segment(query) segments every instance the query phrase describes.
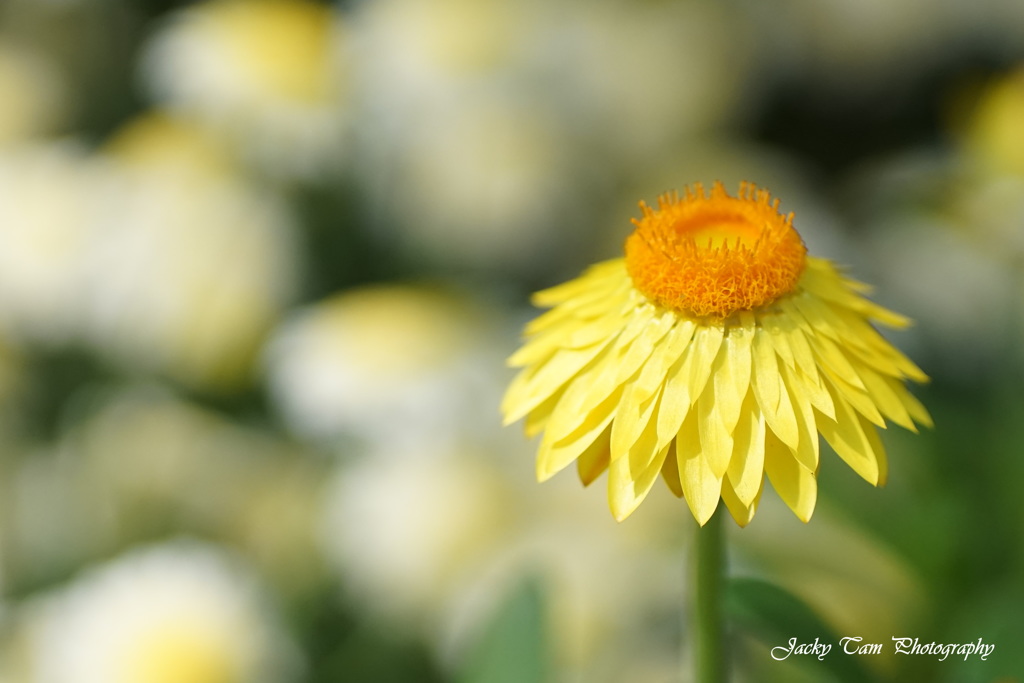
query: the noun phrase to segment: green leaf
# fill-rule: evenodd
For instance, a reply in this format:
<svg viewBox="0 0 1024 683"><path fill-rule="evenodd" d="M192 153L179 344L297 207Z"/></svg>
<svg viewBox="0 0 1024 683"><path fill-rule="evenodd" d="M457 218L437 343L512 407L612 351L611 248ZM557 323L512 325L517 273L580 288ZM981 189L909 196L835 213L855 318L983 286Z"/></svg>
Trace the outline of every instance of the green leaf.
<svg viewBox="0 0 1024 683"><path fill-rule="evenodd" d="M937 667L943 675L941 680L959 683L983 683L991 681L1024 681L1024 650L1017 645L1024 634L1024 613L1019 609L1024 602L1024 587L1016 577L973 592L974 598L965 605L961 613L951 615L937 639L941 642L966 644L981 638L984 644L996 646L984 661L979 654L966 657L959 655L951 656Z"/></svg>
<svg viewBox="0 0 1024 683"><path fill-rule="evenodd" d="M538 581L528 579L515 589L499 608L483 631L479 640L468 656L465 668L458 680L462 683L543 683L550 680L550 660L547 652L543 594Z"/></svg>
<svg viewBox="0 0 1024 683"><path fill-rule="evenodd" d="M726 612L731 622L757 635L770 648L779 646L786 647L794 636L799 644L818 642L832 645L830 652L820 660L813 656L794 656L799 662L820 672L831 674L830 679L848 683L860 683L879 680L878 674L864 666L859 655L849 655L843 652L839 636L803 601L786 590L761 580L746 578L735 578L729 581L726 599ZM776 664L773 659L766 666Z"/></svg>

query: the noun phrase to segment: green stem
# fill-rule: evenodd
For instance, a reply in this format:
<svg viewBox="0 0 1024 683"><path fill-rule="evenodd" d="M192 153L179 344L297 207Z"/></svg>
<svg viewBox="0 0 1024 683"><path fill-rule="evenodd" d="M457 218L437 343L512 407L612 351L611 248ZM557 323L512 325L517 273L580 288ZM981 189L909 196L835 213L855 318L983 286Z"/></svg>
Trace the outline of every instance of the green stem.
<svg viewBox="0 0 1024 683"><path fill-rule="evenodd" d="M723 683L726 679L726 662L724 654L722 615L722 595L724 587L725 559L722 523L723 514L718 510L705 525L697 530L694 566L694 619L693 624L696 683Z"/></svg>

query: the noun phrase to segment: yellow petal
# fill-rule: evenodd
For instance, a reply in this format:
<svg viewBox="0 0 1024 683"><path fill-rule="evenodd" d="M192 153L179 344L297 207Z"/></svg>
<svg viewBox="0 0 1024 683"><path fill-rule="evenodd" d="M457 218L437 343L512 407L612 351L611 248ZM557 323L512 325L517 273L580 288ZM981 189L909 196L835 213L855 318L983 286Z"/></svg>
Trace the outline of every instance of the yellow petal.
<svg viewBox="0 0 1024 683"><path fill-rule="evenodd" d="M901 369L901 364L896 361L889 349L880 348L876 342L872 341L866 345L866 348L859 348L848 349L848 353L856 359L859 364L866 366L884 375L901 379L907 375ZM873 335L878 335L872 330Z"/></svg>
<svg viewBox="0 0 1024 683"><path fill-rule="evenodd" d="M568 386L553 415L553 419L559 425L558 429L564 434L579 425L586 416L592 413L609 395L618 390L624 390L623 383L618 377L622 358L625 349L617 345L598 356L592 364L587 366Z"/></svg>
<svg viewBox="0 0 1024 683"><path fill-rule="evenodd" d="M684 419L690 410L693 400L689 393L689 377L691 373L690 365L697 352L695 345L691 344L681 355L666 373L665 385L663 389L661 406L657 415L659 445L663 446L675 438L681 427Z"/></svg>
<svg viewBox="0 0 1024 683"><path fill-rule="evenodd" d="M773 411L767 410L759 402L759 407L771 432L772 432L787 445L795 450L799 444L799 429L793 406L788 392L780 389L779 400L777 409Z"/></svg>
<svg viewBox="0 0 1024 683"><path fill-rule="evenodd" d="M800 328L797 321L785 316L777 316L777 321L781 330L792 353L796 364L808 377L813 378L817 376L817 362L805 335Z"/></svg>
<svg viewBox="0 0 1024 683"><path fill-rule="evenodd" d="M642 311L637 313L614 344L583 369L574 380L552 415L550 429L558 432L555 437L560 438L578 425L602 403L608 395L623 388L623 384L630 380L632 375L638 372L653 351L657 342L667 331L675 320L666 315L653 319L649 317L649 311Z"/></svg>
<svg viewBox="0 0 1024 683"><path fill-rule="evenodd" d="M644 364L638 378L626 389L629 396L626 400L638 403L645 401L652 396L664 386L670 368L678 360L689 344L695 325L691 320L679 319L668 331L655 347L650 356Z"/></svg>
<svg viewBox="0 0 1024 683"><path fill-rule="evenodd" d="M697 403L697 418L700 446L703 456L714 475L720 479L726 472L732 455L733 447L733 438L731 432L725 428L717 408L717 401L713 386L709 384Z"/></svg>
<svg viewBox="0 0 1024 683"><path fill-rule="evenodd" d="M808 396L800 394L800 385L792 380L793 372L783 368L783 386L792 402L799 433L799 440L797 448L793 449L794 456L801 465L813 472L817 472L819 459L819 439L813 405Z"/></svg>
<svg viewBox="0 0 1024 683"><path fill-rule="evenodd" d="M597 412L606 415L608 410L597 411L599 407L614 393L621 399L622 385L614 380L619 357L613 349L602 354L589 365L562 390L562 397L551 411L548 422L545 427L547 433L545 437L553 442L559 441L574 431L590 416ZM611 413L614 416L615 404Z"/></svg>
<svg viewBox="0 0 1024 683"><path fill-rule="evenodd" d="M886 428L886 424L873 399L865 389L858 388L849 384L842 377L836 376L829 368L823 368L827 384L859 413L881 428Z"/></svg>
<svg viewBox="0 0 1024 683"><path fill-rule="evenodd" d="M860 297L852 289L848 283L853 283L857 289L862 291L864 287L857 283L843 279L831 264L822 259L809 259L800 283L803 288L816 296L844 307L851 307Z"/></svg>
<svg viewBox="0 0 1024 683"><path fill-rule="evenodd" d="M807 399L816 410L834 419L835 414L831 396L825 388L819 374L815 373L813 378L808 377L802 370L796 369L787 373L789 385L801 396Z"/></svg>
<svg viewBox="0 0 1024 683"><path fill-rule="evenodd" d="M862 390L866 389L856 370L838 346L830 340L821 336L813 336L809 340L814 351L819 367L829 371L846 383Z"/></svg>
<svg viewBox="0 0 1024 683"><path fill-rule="evenodd" d="M759 327L756 331L753 342L753 379L752 388L759 405L764 406L764 410L777 411L780 393L780 374L775 350L771 342L770 334L764 327Z"/></svg>
<svg viewBox="0 0 1024 683"><path fill-rule="evenodd" d="M658 416L659 447L663 446L673 439L680 430L684 420L706 384L721 345L722 337L722 328L717 326L696 326L685 350L667 372L664 387L662 403Z"/></svg>
<svg viewBox="0 0 1024 683"><path fill-rule="evenodd" d="M648 494L662 467L668 448L656 449L656 429L653 421L649 421L648 426L626 454L620 455L615 453L613 445L611 462L609 466L609 502L614 517L621 521L634 511Z"/></svg>
<svg viewBox="0 0 1024 683"><path fill-rule="evenodd" d="M907 327L911 324L909 318L887 309L867 299L862 298L858 298L855 305L857 311L891 328L902 329Z"/></svg>
<svg viewBox="0 0 1024 683"><path fill-rule="evenodd" d="M594 319L607 314L616 313L622 315L626 314L632 298L631 290L624 284L614 289L592 291L585 296L560 304L536 317L525 326L525 335L532 336L553 331L560 327L576 324Z"/></svg>
<svg viewBox="0 0 1024 683"><path fill-rule="evenodd" d="M838 308L834 310L842 322L842 336L841 341L847 349L853 347L859 352L865 352L876 353L880 343L885 347L891 347L864 316L848 308Z"/></svg>
<svg viewBox="0 0 1024 683"><path fill-rule="evenodd" d="M722 478L714 475L706 459L701 453L696 415L692 411L684 421L676 441L677 462L684 496L696 520L702 527L710 518L719 504Z"/></svg>
<svg viewBox="0 0 1024 683"><path fill-rule="evenodd" d="M528 413L526 417L524 431L527 437L532 438L541 432L548 423L555 408L565 393L565 388L558 391Z"/></svg>
<svg viewBox="0 0 1024 683"><path fill-rule="evenodd" d="M757 508L763 489L763 483L764 477L762 473L757 490L752 500L745 502L739 498L728 479L723 480L722 487L721 497L727 508L737 524L741 527L745 527L752 520Z"/></svg>
<svg viewBox="0 0 1024 683"><path fill-rule="evenodd" d="M578 456L577 463L578 474L584 486L588 486L595 480L608 468L610 460L610 430L606 428L599 437Z"/></svg>
<svg viewBox="0 0 1024 683"><path fill-rule="evenodd" d="M560 351L542 365L525 369L513 381L505 395L501 407L505 417L504 422L506 426L519 419L553 394L596 359L598 355L607 348L607 344L598 344L584 349L571 349Z"/></svg>
<svg viewBox="0 0 1024 683"><path fill-rule="evenodd" d="M702 393L710 375L712 367L721 347L724 334L723 326L713 325L703 325L697 328L691 341L693 357L689 362L690 370L688 381L688 394L694 402Z"/></svg>
<svg viewBox="0 0 1024 683"><path fill-rule="evenodd" d="M842 275L836 267L829 260L808 257L804 274L801 280L801 286L815 295L861 313L878 308L896 318L903 318L885 310L861 296L871 293L872 288L868 285Z"/></svg>
<svg viewBox="0 0 1024 683"><path fill-rule="evenodd" d="M886 378L886 382L906 408L911 416L918 423L931 429L934 425L931 416L927 410L913 394L901 382Z"/></svg>
<svg viewBox="0 0 1024 683"><path fill-rule="evenodd" d="M773 487L789 508L804 522L808 522L812 516L816 501L817 488L814 473L801 465L788 447L770 433L767 433L765 445L765 471Z"/></svg>
<svg viewBox="0 0 1024 683"><path fill-rule="evenodd" d="M763 415L758 411L752 396L748 394L741 411L741 415L734 433L734 449L727 471L727 477L735 494L744 505L749 505L754 499L760 489L764 474L764 444L766 425Z"/></svg>
<svg viewBox="0 0 1024 683"><path fill-rule="evenodd" d="M583 349L599 343L606 343L618 335L623 330L624 320L621 311L614 311L596 319L580 324L563 325L529 340L506 361L509 366L520 367L544 362L560 349Z"/></svg>
<svg viewBox="0 0 1024 683"><path fill-rule="evenodd" d="M795 360L793 351L788 340L788 336L787 327L780 318L782 316L772 315L767 315L761 321L762 324L761 331L767 331L771 345L775 352L787 367L791 368L795 367Z"/></svg>
<svg viewBox="0 0 1024 683"><path fill-rule="evenodd" d="M715 411L727 434L732 433L739 415L741 404L749 389L752 370L752 362L751 347L754 334L754 322L752 314L744 312L740 314L741 324L730 327L722 342L722 347L715 361L712 372L712 384L714 388L715 404Z"/></svg>
<svg viewBox="0 0 1024 683"><path fill-rule="evenodd" d="M792 303L807 322L811 324L817 336L823 335L835 341L842 343L841 331L844 326L841 318L828 303L814 296L805 294L801 296L796 296L791 299Z"/></svg>
<svg viewBox="0 0 1024 683"><path fill-rule="evenodd" d="M612 460L616 460L626 455L648 427L655 422L652 418L656 413L660 393L640 405L626 404L626 397L628 392L624 392L616 410L611 426L611 454ZM656 433L653 425L649 431Z"/></svg>
<svg viewBox="0 0 1024 683"><path fill-rule="evenodd" d="M628 347L623 355L618 374L619 382L624 381L633 375L651 356L656 346L675 324L676 319L674 313L668 312L655 315L652 307L646 311L637 311L634 320L640 320L641 331Z"/></svg>
<svg viewBox="0 0 1024 683"><path fill-rule="evenodd" d="M887 482L888 472L888 459L884 445L876 429L862 417L858 416L861 424L861 428L870 445L872 451L878 464L878 480L877 485L882 486Z"/></svg>
<svg viewBox="0 0 1024 683"><path fill-rule="evenodd" d="M538 450L537 465L537 477L539 481L545 481L576 459L610 424L616 407L621 396L621 388L611 394L589 414L584 419L580 425L563 437L552 425L545 432Z"/></svg>
<svg viewBox="0 0 1024 683"><path fill-rule="evenodd" d="M625 383L622 398L616 411L616 416L612 424L611 447L613 460L625 453L636 441L656 413L655 406L663 385L666 369L685 345L681 337L667 335L668 339L662 339L663 345L652 345L649 357L639 370L639 375ZM632 361L624 359L622 365L628 367ZM666 315L665 320L673 321ZM658 327L652 324L651 329Z"/></svg>
<svg viewBox="0 0 1024 683"><path fill-rule="evenodd" d="M664 480L669 488L676 497L683 498L683 493L675 448L675 441L673 440L668 445L667 453L661 471Z"/></svg>
<svg viewBox="0 0 1024 683"><path fill-rule="evenodd" d="M625 271L624 259L619 258L595 264L586 270L581 276L558 285L536 292L531 298L535 305L541 307L550 307L566 301L573 300L596 298L602 295L607 296L607 290L616 288L621 285L623 278L619 275Z"/></svg>
<svg viewBox="0 0 1024 683"><path fill-rule="evenodd" d="M861 368L860 373L871 399L885 417L897 424L915 433L918 431L906 407L901 401L897 394L883 377L873 371Z"/></svg>
<svg viewBox="0 0 1024 683"><path fill-rule="evenodd" d="M885 454L878 455L874 449L878 441L870 439L865 433L860 417L847 402L830 389L836 409L836 420L821 415L817 421L818 429L835 451L849 466L863 478L874 485L880 482L880 458Z"/></svg>
<svg viewBox="0 0 1024 683"><path fill-rule="evenodd" d="M766 420L773 433L789 447L795 449L799 444L799 427L797 422L794 408L788 391L780 391L779 409L774 416L774 422L770 421L766 414Z"/></svg>
<svg viewBox="0 0 1024 683"><path fill-rule="evenodd" d="M879 352L885 354L899 369L902 375L918 383L925 383L929 381L929 377L912 361L901 352L879 336L876 348Z"/></svg>

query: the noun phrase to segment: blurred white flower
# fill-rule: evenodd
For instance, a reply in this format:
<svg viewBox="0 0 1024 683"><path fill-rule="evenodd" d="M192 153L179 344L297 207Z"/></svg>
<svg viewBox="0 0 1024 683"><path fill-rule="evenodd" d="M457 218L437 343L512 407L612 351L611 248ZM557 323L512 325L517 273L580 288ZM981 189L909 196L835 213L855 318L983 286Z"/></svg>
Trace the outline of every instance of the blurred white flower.
<svg viewBox="0 0 1024 683"><path fill-rule="evenodd" d="M268 606L268 597L239 562L216 548L189 542L175 542L132 552L81 576L66 588L43 598L27 610L32 681L43 683L273 683L294 678L298 656Z"/></svg>
<svg viewBox="0 0 1024 683"><path fill-rule="evenodd" d="M341 151L347 96L347 45L338 14L331 7L309 0L209 0L180 11L153 36L142 58L143 74L156 99L175 110L200 121L228 139L274 177L308 177L335 164Z"/></svg>
<svg viewBox="0 0 1024 683"><path fill-rule="evenodd" d="M181 128L157 126L156 130L174 133L170 144L159 144L155 135L140 135L113 141L108 159L111 172L102 212L96 218L102 237L89 245L90 282L84 307L88 337L100 352L132 368L165 374L190 385L207 388L231 387L250 379L251 364L266 333L296 291L298 274L297 230L287 207L273 195L243 182L241 178L216 172L216 153L183 152ZM130 141L138 142L145 149L131 149Z"/></svg>
<svg viewBox="0 0 1024 683"><path fill-rule="evenodd" d="M0 487L9 513L4 529L4 547L10 554L6 564L17 577L66 571L169 526L182 531L228 539L260 567L261 572L280 592L306 592L328 575L314 527L323 500L325 462L265 430L232 422L225 416L177 397L163 386L126 386L97 393L77 391L69 414L71 427L53 446L29 450L8 439L5 448L11 463L5 470L6 487Z"/></svg>
<svg viewBox="0 0 1024 683"><path fill-rule="evenodd" d="M436 625L446 603L479 573L481 562L500 547L508 533L509 490L480 457L439 452L429 444L423 444L433 457L402 459L391 457L368 458L339 470L328 494L321 530L325 551L338 569L350 596L388 623L429 633Z"/></svg>
<svg viewBox="0 0 1024 683"><path fill-rule="evenodd" d="M372 111L390 117L414 117L421 107L458 98L465 91L523 66L537 48L537 31L543 26L537 4L532 2L511 3L500 0L373 0L357 4L352 18L355 58L354 65L355 76Z"/></svg>
<svg viewBox="0 0 1024 683"><path fill-rule="evenodd" d="M752 29L739 16L715 4L697 1L638 3L625 0L605 0L570 5L560 10L575 9L572 22L552 40L553 67L564 85L559 95L566 99L576 125L589 127L598 144L639 169L664 156L665 147L681 139L696 137L735 119L734 110L743 97L754 44Z"/></svg>
<svg viewBox="0 0 1024 683"><path fill-rule="evenodd" d="M298 434L315 439L332 439L347 435L379 442L406 444L409 457L416 457L422 443L457 439L486 425L496 425L497 386L488 371L501 361L484 348L480 317L456 298L426 289L398 285L368 287L339 294L299 311L282 325L270 342L266 358L270 393L291 428Z"/></svg>
<svg viewBox="0 0 1024 683"><path fill-rule="evenodd" d="M91 481L91 495L106 502L123 534L137 521L144 527L149 514L160 518L170 513L185 528L216 531L247 551L280 586L293 587L296 582L313 581L323 565L316 560L314 521L318 515L323 486L321 469L298 448L262 430L237 424L218 414L188 402L157 386L124 388L103 399L68 437L71 458L86 469L75 478L81 487Z"/></svg>
<svg viewBox="0 0 1024 683"><path fill-rule="evenodd" d="M48 144L8 147L0 152L0 327L12 340L56 344L64 343L73 337L78 327L86 267L83 255L96 235L91 219L99 207L100 176L95 165L75 144Z"/></svg>
<svg viewBox="0 0 1024 683"><path fill-rule="evenodd" d="M0 109L0 146L48 132L60 121L67 103L62 78L56 67L41 54L23 48L4 39L0 41L0 101L3 105Z"/></svg>
<svg viewBox="0 0 1024 683"><path fill-rule="evenodd" d="M328 497L322 525L323 544L352 600L389 627L413 631L433 644L446 664L460 662L492 611L525 576L539 577L545 589L551 626L550 642L565 679L606 683L627 679L633 653L675 653L676 642L658 637L666 614L673 621L682 603L681 559L672 505L655 505L630 519L624 528L613 520L600 497L586 496L570 480L549 482L540 488L533 480L527 449L521 449L522 462L501 464L498 458L471 448L449 449L425 442L421 447L430 457L400 459L385 453L340 467Z"/></svg>
<svg viewBox="0 0 1024 683"><path fill-rule="evenodd" d="M978 247L975 238L951 225L947 217L909 216L896 214L876 219L868 238L877 257L873 281L878 282L887 306L911 312L917 325L906 333L907 344L936 355L934 364L948 374L974 377L1003 352L1013 300L1017 295L1012 272ZM956 287L949 287L950 273L955 273Z"/></svg>
<svg viewBox="0 0 1024 683"><path fill-rule="evenodd" d="M418 110L414 121L396 131L377 130L364 146L367 173L363 177L385 230L378 238L416 258L460 269L520 272L556 263L582 233L580 179L583 173L572 164L568 141L571 134L558 119L535 102L512 94L476 96L439 106Z"/></svg>
<svg viewBox="0 0 1024 683"><path fill-rule="evenodd" d="M536 484L531 467L523 467L517 475L503 474L512 481L514 495L507 498L514 524L475 572L448 601L440 632L442 654L448 661L457 661L480 632L481 625L504 595L526 576L539 578L546 592L551 644L556 662L566 679L602 683L638 680L636 656L651 662L677 659L679 643L671 636L685 602L685 540L688 520L676 514L667 490L655 493L650 509L624 523L618 523L608 514L604 497L590 495L569 479ZM524 448L523 459L530 463Z"/></svg>
<svg viewBox="0 0 1024 683"><path fill-rule="evenodd" d="M353 12L354 79L359 105L354 112L360 134L353 151L380 240L412 257L461 270L535 271L554 262L579 240L586 219L581 209L584 178L603 173L587 169L576 160L574 141L580 138L579 124L557 98L561 89L549 88L554 68L549 50L551 18L540 3L493 0L383 0L358 4Z"/></svg>

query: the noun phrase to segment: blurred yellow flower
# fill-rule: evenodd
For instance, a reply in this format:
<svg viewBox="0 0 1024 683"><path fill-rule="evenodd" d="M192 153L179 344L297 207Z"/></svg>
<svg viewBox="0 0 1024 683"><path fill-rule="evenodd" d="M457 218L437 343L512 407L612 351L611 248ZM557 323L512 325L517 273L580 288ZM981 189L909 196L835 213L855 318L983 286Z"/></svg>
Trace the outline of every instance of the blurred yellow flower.
<svg viewBox="0 0 1024 683"><path fill-rule="evenodd" d="M875 427L885 427L887 419L916 432L914 422L931 425L930 415L903 385L904 378L924 382L928 377L875 330L870 321L904 328L910 321L862 297L868 287L842 276L829 261L808 257L802 240L767 192L745 182L734 198L717 182L708 194L701 185L660 197L657 210L641 204L643 214L625 245L625 258L598 264L573 281L535 294L535 304L555 308L527 325L528 342L508 360L522 369L507 391L502 407L507 424L526 416L527 435L542 433L536 472L542 482L575 460L584 485L609 469L609 503L616 519L625 519L643 501L660 471L672 492L686 500L699 524L706 523L722 499L740 526L753 519L766 474L779 495L801 520L808 521L815 506L820 434L861 477L878 486L887 476L887 459Z"/></svg>
<svg viewBox="0 0 1024 683"><path fill-rule="evenodd" d="M963 135L966 149L978 162L996 172L1024 176L1024 128L1020 125L1024 117L1024 65L991 84L983 93Z"/></svg>
<svg viewBox="0 0 1024 683"><path fill-rule="evenodd" d="M502 271L535 267L538 262L553 261L580 231L563 219L566 207L579 205L579 186L573 185L567 127L534 103L507 97L462 98L456 107L416 108L416 121L397 134L401 142L391 139L380 151L392 148L381 160L388 171L367 179L373 182L398 183L407 189L396 198L381 184L373 189L375 196L386 198L381 209L397 220L382 227L382 239L398 244L416 257L442 264Z"/></svg>
<svg viewBox="0 0 1024 683"><path fill-rule="evenodd" d="M238 174L239 170L222 140L191 120L176 116L164 111L154 110L143 114L125 123L104 145L103 152L118 163L134 170L173 174L176 181L192 181L202 185Z"/></svg>

